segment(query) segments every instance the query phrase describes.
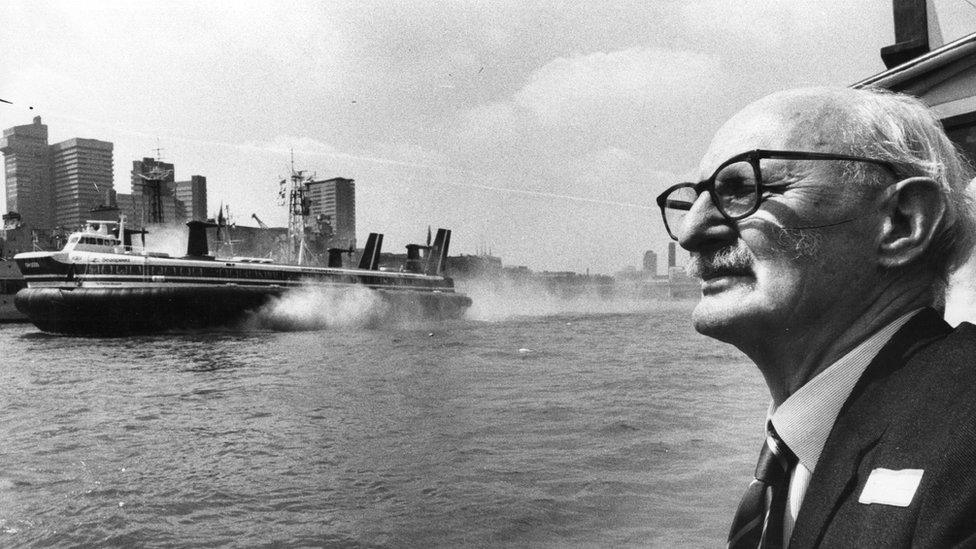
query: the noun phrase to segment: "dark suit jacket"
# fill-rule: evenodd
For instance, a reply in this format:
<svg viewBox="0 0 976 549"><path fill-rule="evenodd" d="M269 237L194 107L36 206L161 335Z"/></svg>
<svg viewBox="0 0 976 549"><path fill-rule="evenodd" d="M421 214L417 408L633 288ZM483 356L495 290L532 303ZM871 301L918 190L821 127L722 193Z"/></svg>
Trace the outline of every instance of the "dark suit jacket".
<svg viewBox="0 0 976 549"><path fill-rule="evenodd" d="M895 334L868 367L839 414L826 443L799 512L790 543L791 548L822 547L951 547L959 545L976 547L976 327L965 323L953 330L935 310L927 309L915 316ZM908 507L857 503L867 480L874 468L924 470L918 489Z"/></svg>

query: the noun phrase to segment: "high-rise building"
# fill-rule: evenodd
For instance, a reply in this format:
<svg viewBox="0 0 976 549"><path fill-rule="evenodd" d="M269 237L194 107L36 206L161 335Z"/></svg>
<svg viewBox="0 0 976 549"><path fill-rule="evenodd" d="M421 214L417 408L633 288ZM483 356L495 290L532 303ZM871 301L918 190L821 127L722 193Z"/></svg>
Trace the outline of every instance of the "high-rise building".
<svg viewBox="0 0 976 549"><path fill-rule="evenodd" d="M35 117L32 124L5 129L0 147L5 156L7 210L19 213L24 221L38 230L49 230L60 227L71 231L85 222L91 209L99 204L104 192L113 187L113 143L91 139L75 138L48 146L48 132L40 117Z"/></svg>
<svg viewBox="0 0 976 549"><path fill-rule="evenodd" d="M106 191L113 188L113 143L92 139L73 138L50 146L52 175L54 182L54 194L53 198L55 225L72 230L84 225L92 209L102 204Z"/></svg>
<svg viewBox="0 0 976 549"><path fill-rule="evenodd" d="M144 225L145 213L145 202L142 197L131 194L118 193L115 196L114 206L117 208L120 215L125 217L127 225L140 227Z"/></svg>
<svg viewBox="0 0 976 549"><path fill-rule="evenodd" d="M136 209L136 215L133 221L141 224L160 223L174 223L182 221L177 217L177 210L176 201L173 195L174 173L174 165L151 158L146 157L139 161L133 161L133 167L131 173L131 185L133 198Z"/></svg>
<svg viewBox="0 0 976 549"><path fill-rule="evenodd" d="M309 201L309 217L316 222L326 221L331 225L333 232L333 246L338 247L355 246L356 238L355 213L355 184L353 179L337 178L307 182L307 197Z"/></svg>
<svg viewBox="0 0 976 549"><path fill-rule="evenodd" d="M151 158L134 161L131 176L132 194L116 195L114 189L113 143L93 139L75 138L51 145L48 144L48 127L36 116L32 124L6 128L0 141L0 151L4 156L6 202L8 211L17 213L31 230L49 233L61 229L72 231L89 219L93 211L104 217L116 208L133 226L154 223L181 223L190 219L205 220L207 215L206 177L196 175L187 181L175 182L174 165Z"/></svg>
<svg viewBox="0 0 976 549"><path fill-rule="evenodd" d="M657 253L651 250L645 252L643 259L643 270L655 277L657 273Z"/></svg>
<svg viewBox="0 0 976 549"><path fill-rule="evenodd" d="M34 118L32 124L13 127L3 130L3 137L0 141L0 151L5 155L6 203L8 211L19 213L24 220L34 228L49 230L55 226L53 206L53 186L47 128L39 116Z"/></svg>
<svg viewBox="0 0 976 549"><path fill-rule="evenodd" d="M94 220L114 220L119 219L122 213L118 207L117 202L117 192L113 189L108 189L101 193L99 197L99 204L90 211L89 219Z"/></svg>
<svg viewBox="0 0 976 549"><path fill-rule="evenodd" d="M206 177L198 175L193 175L189 181L177 181L174 185L174 193L177 204L177 216L181 221L192 220L196 220L203 221L207 219L207 199L206 194L207 190Z"/></svg>

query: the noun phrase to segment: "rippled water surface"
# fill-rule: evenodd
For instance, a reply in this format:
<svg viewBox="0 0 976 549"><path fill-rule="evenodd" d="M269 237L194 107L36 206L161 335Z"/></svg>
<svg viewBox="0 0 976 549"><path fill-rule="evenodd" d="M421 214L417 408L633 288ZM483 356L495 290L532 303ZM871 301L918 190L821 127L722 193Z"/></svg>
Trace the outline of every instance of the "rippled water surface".
<svg viewBox="0 0 976 549"><path fill-rule="evenodd" d="M753 465L766 399L760 377L736 350L694 334L688 322L691 303L665 302L626 312L573 312L382 328L335 327L298 332L228 331L101 339L47 336L27 324L0 325L0 544L4 546L332 546L353 547L502 546L720 546L733 510Z"/></svg>

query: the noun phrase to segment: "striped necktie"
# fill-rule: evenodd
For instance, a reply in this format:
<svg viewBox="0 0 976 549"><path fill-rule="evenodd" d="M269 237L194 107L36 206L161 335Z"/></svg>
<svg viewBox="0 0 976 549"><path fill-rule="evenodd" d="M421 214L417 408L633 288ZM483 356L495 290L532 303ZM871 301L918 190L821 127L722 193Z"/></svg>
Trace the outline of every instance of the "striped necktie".
<svg viewBox="0 0 976 549"><path fill-rule="evenodd" d="M730 531L728 548L733 549L781 548L783 544L783 523L790 475L798 459L779 438L770 423L766 440L761 452L755 473L755 477L741 500Z"/></svg>

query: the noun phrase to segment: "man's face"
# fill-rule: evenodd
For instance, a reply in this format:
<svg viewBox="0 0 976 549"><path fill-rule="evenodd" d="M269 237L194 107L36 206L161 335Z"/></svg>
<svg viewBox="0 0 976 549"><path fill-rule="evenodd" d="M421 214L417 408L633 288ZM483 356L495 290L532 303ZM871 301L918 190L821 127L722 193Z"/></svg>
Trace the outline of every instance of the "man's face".
<svg viewBox="0 0 976 549"><path fill-rule="evenodd" d="M833 324L844 321L864 306L872 285L877 285L874 226L879 220L872 196L844 179L835 162L764 160L761 168L764 184L789 184L765 194L758 212L744 219L731 223L718 212L707 193L700 195L677 233L681 245L692 253L692 272L701 278L702 297L693 314L697 331L738 346L756 347L778 337L802 337L807 330L829 330ZM760 102L739 113L718 132L702 162L701 179L708 178L725 159L756 148L832 152L830 143L798 145L793 129L798 123L787 106Z"/></svg>

